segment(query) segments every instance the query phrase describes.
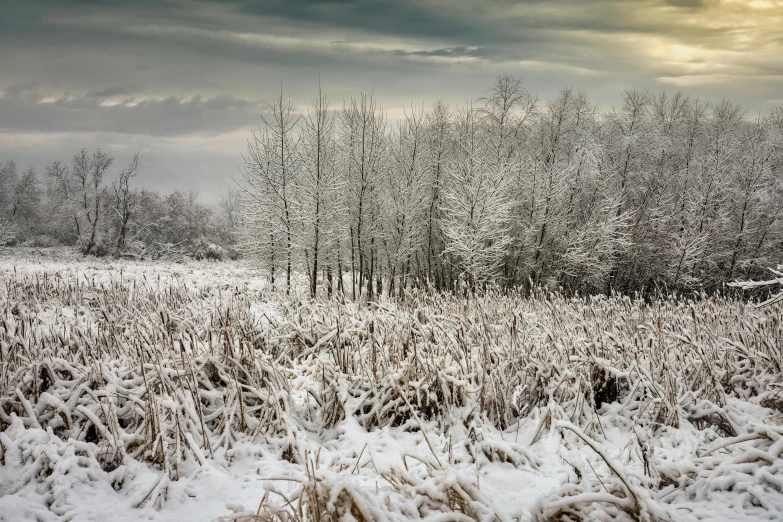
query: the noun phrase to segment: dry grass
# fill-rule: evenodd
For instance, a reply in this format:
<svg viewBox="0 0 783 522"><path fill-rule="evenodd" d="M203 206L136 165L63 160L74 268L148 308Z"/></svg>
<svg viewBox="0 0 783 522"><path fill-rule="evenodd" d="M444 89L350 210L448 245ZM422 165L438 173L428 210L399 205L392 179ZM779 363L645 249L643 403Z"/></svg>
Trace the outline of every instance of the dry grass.
<svg viewBox="0 0 783 522"><path fill-rule="evenodd" d="M270 480L258 511L237 515L233 520L401 520L419 518L459 520L501 520L473 477L461 472L455 454L465 454L476 468L481 460L537 471L540 464L531 448L545 437L559 437L564 448L581 451L590 467L573 463L572 479L535 504L533 516L540 520L616 519L676 521L678 504L710 498L717 490L745 496L747 504L771 513L780 507L783 430L771 424L750 424L732 405L733 399L783 411L779 383L783 353L783 325L780 305L755 310L731 298L662 299L651 302L620 296L573 299L541 292L529 298L489 293L469 300L448 295L410 294L403 303L383 302L366 306L338 301L303 301L268 290L259 292L236 280L195 285L181 277L112 276L92 279L54 271L8 273L0 290L0 463L13 451L24 453L27 481L56 480L58 458L7 434L42 429L58 440L61 453L75 452L92 474L102 474L121 490L129 460L163 471L157 484L134 501L137 506L164 506L169 484L242 441L268 445L305 470L294 494L280 492ZM355 468L318 467L316 439L323 440L351 416L367 431L386 428L423 434L430 455L412 471L373 469L358 457ZM657 442L687 426L701 437L688 465L666 460ZM609 455L607 433L611 428L633 434L623 460ZM385 487L379 492L346 478L359 471L373 474ZM529 440L511 442L489 434L517 432L527 424L536 425ZM466 435L457 441L450 434L459 425Z"/></svg>

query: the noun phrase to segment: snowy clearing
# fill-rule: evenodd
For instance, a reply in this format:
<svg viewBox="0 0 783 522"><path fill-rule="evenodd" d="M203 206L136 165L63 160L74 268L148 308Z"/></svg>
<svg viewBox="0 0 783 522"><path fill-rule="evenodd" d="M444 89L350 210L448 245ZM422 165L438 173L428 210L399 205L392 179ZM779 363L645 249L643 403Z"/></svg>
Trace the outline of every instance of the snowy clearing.
<svg viewBox="0 0 783 522"><path fill-rule="evenodd" d="M783 309L780 304L759 309L731 299L663 300L650 303L626 297L572 299L542 293L529 299L494 294L471 300L418 293L399 303L385 300L367 305L317 300L273 290L255 269L241 262L165 264L68 259L4 251L0 261L0 520L201 520L244 521L353 520L780 520L783 516Z"/></svg>

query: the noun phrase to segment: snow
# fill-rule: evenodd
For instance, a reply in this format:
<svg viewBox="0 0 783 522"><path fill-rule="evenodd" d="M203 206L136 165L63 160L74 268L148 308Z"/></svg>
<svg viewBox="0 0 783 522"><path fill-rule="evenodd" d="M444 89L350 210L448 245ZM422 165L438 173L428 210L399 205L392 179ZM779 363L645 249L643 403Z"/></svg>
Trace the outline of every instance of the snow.
<svg viewBox="0 0 783 522"><path fill-rule="evenodd" d="M779 520L783 518L783 414L773 408L779 394L782 330L779 305L759 310L721 297L648 303L620 296L578 301L550 294L527 300L497 294L470 300L413 293L403 302L384 300L369 305L307 298L306 284L287 297L248 262L170 264L121 260L85 260L60 253L0 250L0 521L175 520L501 520Z"/></svg>

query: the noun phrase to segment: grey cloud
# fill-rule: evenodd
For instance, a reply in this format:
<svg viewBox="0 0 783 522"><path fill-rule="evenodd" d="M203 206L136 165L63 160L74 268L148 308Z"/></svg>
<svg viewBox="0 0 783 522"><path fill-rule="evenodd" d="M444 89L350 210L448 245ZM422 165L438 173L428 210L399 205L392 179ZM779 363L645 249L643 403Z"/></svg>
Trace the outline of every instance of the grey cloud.
<svg viewBox="0 0 783 522"><path fill-rule="evenodd" d="M717 3L717 0L663 0L664 3L671 6L680 8L697 9L708 7L710 5Z"/></svg>
<svg viewBox="0 0 783 522"><path fill-rule="evenodd" d="M491 58L498 55L497 51L483 47L474 47L459 46L455 47L413 51L397 50L388 52L396 56L415 56L434 57L457 58L463 57L474 58Z"/></svg>
<svg viewBox="0 0 783 522"><path fill-rule="evenodd" d="M86 98L97 99L102 100L119 96L132 96L134 90L128 87L124 86L113 85L104 87L87 92L84 96Z"/></svg>
<svg viewBox="0 0 783 522"><path fill-rule="evenodd" d="M0 99L0 129L25 131L74 132L94 131L159 136L176 136L200 134L217 134L246 127L257 122L265 108L257 102L225 96L210 98L195 97L191 99L184 99L172 96L159 100L136 100L126 89L115 87L108 87L79 96L64 96L53 100L49 100L26 89L22 89L12 86ZM119 100L110 100L118 96L124 96Z"/></svg>
<svg viewBox="0 0 783 522"><path fill-rule="evenodd" d="M481 37L481 33L477 31L475 25L470 21L455 15L456 10L447 8L441 9L429 2L419 2L415 0L379 0L375 1L361 0L327 1L295 0L271 0L261 3L241 0L233 2L218 0L217 4L229 6L245 15L270 17L320 26L326 25L351 30L359 30L375 34L402 36L423 36L440 39Z"/></svg>

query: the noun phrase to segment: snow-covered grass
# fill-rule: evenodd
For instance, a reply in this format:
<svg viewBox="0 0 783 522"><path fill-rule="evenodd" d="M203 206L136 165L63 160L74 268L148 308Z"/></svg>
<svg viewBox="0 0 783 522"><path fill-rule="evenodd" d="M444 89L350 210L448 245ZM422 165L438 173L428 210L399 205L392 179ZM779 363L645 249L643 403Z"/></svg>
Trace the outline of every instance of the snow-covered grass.
<svg viewBox="0 0 783 522"><path fill-rule="evenodd" d="M0 256L0 520L204 520L245 521L356 520L780 520L783 516L783 320L781 305L758 309L724 297L647 302L622 296L573 299L542 293L529 298L497 294L468 299L417 293L400 302L355 303L305 297L277 291L247 263L167 264L89 261L29 253Z"/></svg>

